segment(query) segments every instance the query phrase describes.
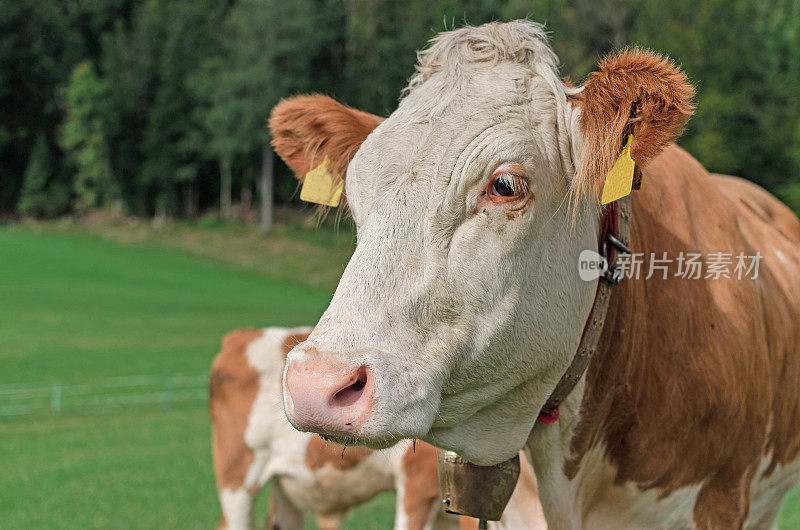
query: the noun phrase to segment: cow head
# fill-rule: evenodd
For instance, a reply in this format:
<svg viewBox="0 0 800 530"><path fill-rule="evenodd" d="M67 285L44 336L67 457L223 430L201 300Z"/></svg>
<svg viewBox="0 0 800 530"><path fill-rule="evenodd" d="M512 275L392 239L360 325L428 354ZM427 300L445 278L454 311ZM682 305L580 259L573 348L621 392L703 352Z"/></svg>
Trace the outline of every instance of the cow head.
<svg viewBox="0 0 800 530"><path fill-rule="evenodd" d="M567 87L558 76L557 61L541 26L528 21L465 28L441 34L419 56L419 65L396 111L385 120L351 109L320 95L285 100L274 109L270 124L276 150L301 178L326 158L344 180L347 203L357 228L357 246L329 306L308 340L290 353L283 381L286 414L295 427L381 448L403 438L420 438L481 464L497 463L516 454L527 438L540 409L573 358L596 286L578 279L579 252L597 248L600 217L597 195L629 132L635 135L631 156L642 165L678 133L689 114L692 89L679 69L658 55L636 51L610 56L580 89Z"/></svg>

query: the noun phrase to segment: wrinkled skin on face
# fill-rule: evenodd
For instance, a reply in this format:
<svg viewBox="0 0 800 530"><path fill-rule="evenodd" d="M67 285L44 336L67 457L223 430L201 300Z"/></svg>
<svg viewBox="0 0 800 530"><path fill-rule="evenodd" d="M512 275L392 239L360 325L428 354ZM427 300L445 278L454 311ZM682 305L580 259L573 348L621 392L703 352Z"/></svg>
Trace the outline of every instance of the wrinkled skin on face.
<svg viewBox="0 0 800 530"><path fill-rule="evenodd" d="M437 100L438 86L427 84L408 97L395 112L366 139L349 167L345 189L357 229L358 245L330 305L307 345L348 356L351 360L373 366L377 381L376 410L359 435L369 439L415 437L452 449L477 462L503 460L516 454L529 433L540 406L566 367L578 341L564 341L564 337L578 337L593 296L593 285L580 282L575 273L579 250L595 247L596 227L573 228L566 200L569 182L564 175L557 146L535 140L555 134L558 110L551 90L542 79L526 78L534 97L517 88L512 78L523 74L511 65L478 74L446 104ZM495 169L506 161L522 164L531 194L513 215L504 203L477 208L478 199ZM431 119L430 102L442 107ZM541 395L541 402L531 401L530 395Z"/></svg>
<svg viewBox="0 0 800 530"><path fill-rule="evenodd" d="M346 169L346 199L357 228L357 245L329 307L307 341L290 352L287 364L331 361L369 368L374 389L367 411L341 429L314 429L334 437L383 448L402 438L418 438L458 453L475 463L489 465L514 457L526 441L540 409L571 361L593 299L596 283L581 281L577 273L578 255L585 249L596 249L600 215L596 202L585 199L578 209L572 201L586 146L579 124L580 104L556 76L555 58L538 33L518 60L465 62L461 68L435 67L437 46L461 47L456 38L437 41L397 110L366 135ZM326 138L307 140L289 118L305 112L288 101L276 110L271 123L277 151L297 172L299 153L331 156ZM311 138L326 127L315 123L306 133ZM312 148L286 147L291 142L305 142ZM472 53L485 52L483 45L470 44ZM321 104L306 96L306 108ZM541 29L524 22L529 34ZM356 112L340 105L339 113ZM303 159L304 170L315 165Z"/></svg>

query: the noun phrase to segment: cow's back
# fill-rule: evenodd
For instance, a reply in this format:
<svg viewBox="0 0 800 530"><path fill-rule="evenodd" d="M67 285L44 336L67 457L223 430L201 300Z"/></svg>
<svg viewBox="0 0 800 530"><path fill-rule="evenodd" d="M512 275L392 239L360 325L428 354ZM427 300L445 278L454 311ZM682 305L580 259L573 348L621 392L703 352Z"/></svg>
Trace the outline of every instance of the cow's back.
<svg viewBox="0 0 800 530"><path fill-rule="evenodd" d="M662 496L691 487L700 487L694 509L694 524L723 521L734 528L746 518L751 481L769 478L776 468L796 461L800 447L800 227L796 217L772 196L755 185L730 177L712 176L689 154L672 144L643 169L643 189L632 194L632 251L643 254L645 268L639 278L626 279L614 289L599 349L588 370L580 420L571 444L573 456L564 468L569 476L577 476L582 459L593 447L601 446L615 469L617 483L633 482L643 491L653 489ZM761 255L757 277L708 277L708 263L730 256L729 270L733 273L739 253L747 257ZM677 259L700 253L705 264L700 279L678 277ZM651 253L657 260L665 256L672 262L666 279L656 270L653 278L645 280Z"/></svg>
<svg viewBox="0 0 800 530"><path fill-rule="evenodd" d="M793 211L761 187L744 179L722 175L711 175L711 179L731 202L737 215L737 227L746 242L762 256L758 279L754 287L758 290L763 310L766 346L770 361L771 377L762 383L772 387L772 413L766 452L772 459L763 471L767 475L778 465L796 459L800 446L800 222Z"/></svg>
<svg viewBox="0 0 800 530"><path fill-rule="evenodd" d="M753 220L753 225L764 225L776 230L785 238L795 244L800 245L800 221L791 209L763 188L752 182L735 176L716 174L710 174L711 179L728 198L739 206L743 213L749 211L758 218Z"/></svg>

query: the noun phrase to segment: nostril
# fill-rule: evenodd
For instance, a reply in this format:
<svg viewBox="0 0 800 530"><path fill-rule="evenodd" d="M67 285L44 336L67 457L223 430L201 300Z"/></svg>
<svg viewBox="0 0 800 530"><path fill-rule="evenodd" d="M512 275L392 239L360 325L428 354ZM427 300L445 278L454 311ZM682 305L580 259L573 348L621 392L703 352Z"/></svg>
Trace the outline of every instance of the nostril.
<svg viewBox="0 0 800 530"><path fill-rule="evenodd" d="M355 403L362 395L368 379L366 368L362 367L357 372L355 381L354 381L334 394L331 400L333 406L346 407Z"/></svg>

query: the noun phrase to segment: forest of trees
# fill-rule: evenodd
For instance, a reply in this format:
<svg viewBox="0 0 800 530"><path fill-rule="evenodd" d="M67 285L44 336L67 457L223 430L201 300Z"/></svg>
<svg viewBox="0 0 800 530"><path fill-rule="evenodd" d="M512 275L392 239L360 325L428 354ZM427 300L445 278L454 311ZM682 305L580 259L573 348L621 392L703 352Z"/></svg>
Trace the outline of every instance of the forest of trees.
<svg viewBox="0 0 800 530"><path fill-rule="evenodd" d="M800 210L800 0L673 0L669 2L625 0L0 0L0 217L48 217L82 213L97 208L117 208L127 215L193 218L209 208L229 217L234 202L257 208L265 194L280 202L291 201L297 185L268 148L266 121L270 110L282 97L301 92L323 92L351 105L385 116L392 111L415 63L415 51L437 32L463 24L528 17L546 24L566 74L579 83L604 53L630 44L663 51L682 65L698 88L697 111L680 143L713 171L740 175L763 185Z"/></svg>

